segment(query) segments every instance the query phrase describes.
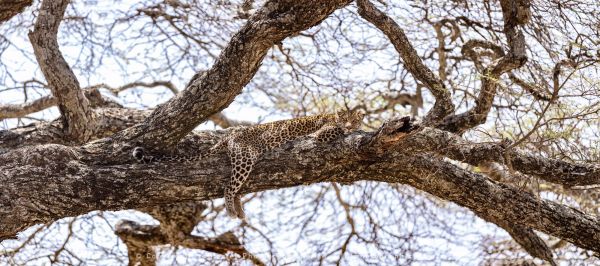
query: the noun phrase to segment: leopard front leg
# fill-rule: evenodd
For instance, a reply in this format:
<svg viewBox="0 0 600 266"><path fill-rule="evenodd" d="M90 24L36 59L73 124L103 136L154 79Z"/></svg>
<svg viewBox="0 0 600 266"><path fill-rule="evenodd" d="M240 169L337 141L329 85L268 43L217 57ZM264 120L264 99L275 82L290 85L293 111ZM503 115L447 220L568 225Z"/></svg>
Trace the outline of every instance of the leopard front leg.
<svg viewBox="0 0 600 266"><path fill-rule="evenodd" d="M310 135L313 137L319 142L329 142L338 138L344 135L344 131L341 127L333 125L326 125L328 126L324 126L317 131Z"/></svg>
<svg viewBox="0 0 600 266"><path fill-rule="evenodd" d="M245 219L245 215L238 192L247 179L260 154L257 150L247 147L241 147L237 146L230 150L230 156L232 172L229 183L225 189L225 205L227 213L230 217L242 219Z"/></svg>

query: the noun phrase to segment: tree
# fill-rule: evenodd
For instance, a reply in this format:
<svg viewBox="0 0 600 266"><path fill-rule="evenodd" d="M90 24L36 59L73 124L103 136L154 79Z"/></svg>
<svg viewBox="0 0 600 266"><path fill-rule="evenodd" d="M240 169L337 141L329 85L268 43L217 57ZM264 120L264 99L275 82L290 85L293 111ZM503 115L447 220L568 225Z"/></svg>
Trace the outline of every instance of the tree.
<svg viewBox="0 0 600 266"><path fill-rule="evenodd" d="M591 255L600 251L600 226L597 191L600 180L598 75L599 6L583 1L535 1L525 0L374 3L364 0L232 2L212 3L172 1L141 3L129 7L121 2L94 13L95 2L45 1L9 1L0 5L4 94L23 88L25 103L0 105L0 118L8 120L0 134L0 239L5 241L4 261L47 261L70 264L85 262L90 254L76 252L69 244L102 223L114 224L114 232L126 246L128 254L101 255L103 262L151 265L170 256L177 264L183 256L195 263L245 259L257 264L283 264L295 250L279 251L275 243L310 246L297 263L322 263L327 264L436 262L461 259L423 240L431 237L451 242L474 216L505 230L512 239L505 241L502 236L480 241L477 256L481 261L541 259L549 263L565 260L597 262ZM251 222L232 221L224 216L220 199L230 171L227 155L217 154L196 162L139 164L131 156L132 149L140 146L155 154L195 154L209 148L233 126L260 122L232 119L225 109L233 103L275 113L278 117L330 112L343 108L360 109L368 113L362 129L331 143L315 143L309 136L263 155L244 188ZM176 95L147 111L130 107L111 96L134 89L142 94L161 86ZM27 80L6 62L16 53L35 60L44 79L31 72ZM101 75L106 67L116 67L129 82L120 86L108 85L115 77ZM223 254L194 257L178 253L178 247ZM46 249L35 241L45 235L64 241ZM159 223L153 223L136 211L133 219L125 213L106 214L117 210L136 210L152 215ZM32 51L14 43L27 29ZM37 120L29 114L57 106L56 117L49 113ZM209 120L224 130L194 130L202 123ZM157 255L157 246L171 246L172 256ZM467 213L454 227L445 224L459 213ZM34 91L50 92L31 101L27 95ZM86 242L102 247L102 241L87 237ZM483 240L489 235L485 229L476 231ZM10 241L25 229L20 241ZM178 86L176 80L186 80L186 86ZM29 244L38 251L26 251Z"/></svg>

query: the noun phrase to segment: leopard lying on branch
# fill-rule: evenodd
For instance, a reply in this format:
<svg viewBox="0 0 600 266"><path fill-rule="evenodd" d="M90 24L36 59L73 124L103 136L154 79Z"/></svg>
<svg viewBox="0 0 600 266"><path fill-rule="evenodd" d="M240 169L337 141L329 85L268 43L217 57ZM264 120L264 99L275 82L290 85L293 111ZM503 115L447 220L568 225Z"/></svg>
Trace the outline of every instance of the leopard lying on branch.
<svg viewBox="0 0 600 266"><path fill-rule="evenodd" d="M226 210L229 216L236 218L244 219L245 216L238 193L261 155L301 136L312 136L319 142L329 142L359 127L363 118L362 114L357 111L344 111L331 114L323 114L278 121L252 126L234 128L231 133L227 135L205 153L192 156L151 156L144 154L143 147L136 147L133 151L133 157L140 162L145 163L164 161L195 161L215 154L226 149L231 162L232 174L224 194Z"/></svg>

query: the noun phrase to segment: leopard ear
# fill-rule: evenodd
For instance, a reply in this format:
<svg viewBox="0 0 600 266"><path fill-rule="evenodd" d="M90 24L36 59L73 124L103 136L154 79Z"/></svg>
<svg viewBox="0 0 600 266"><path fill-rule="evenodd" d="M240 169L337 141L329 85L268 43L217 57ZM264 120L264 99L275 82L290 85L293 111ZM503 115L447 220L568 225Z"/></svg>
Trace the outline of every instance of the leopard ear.
<svg viewBox="0 0 600 266"><path fill-rule="evenodd" d="M366 111L362 109L358 109L354 111L354 115L356 119L356 120L361 121L363 120L366 115Z"/></svg>
<svg viewBox="0 0 600 266"><path fill-rule="evenodd" d="M336 122L345 121L346 116L346 112L342 111L336 111L334 114L335 123Z"/></svg>

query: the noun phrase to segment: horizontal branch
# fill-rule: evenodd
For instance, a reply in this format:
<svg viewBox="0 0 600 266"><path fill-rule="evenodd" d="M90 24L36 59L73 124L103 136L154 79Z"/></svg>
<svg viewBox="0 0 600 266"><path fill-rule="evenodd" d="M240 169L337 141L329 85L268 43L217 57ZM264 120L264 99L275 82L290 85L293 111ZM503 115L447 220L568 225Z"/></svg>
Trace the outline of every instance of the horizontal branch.
<svg viewBox="0 0 600 266"><path fill-rule="evenodd" d="M600 165L596 165L583 163L576 163L560 160L547 158L529 153L518 149L512 149L505 157L506 147L495 143L472 143L467 141L455 134L432 128L425 128L417 134L409 136L396 148L405 152L434 153L475 166L479 166L485 163L492 162L506 164L505 160L508 158L513 169L525 174L537 177L543 180L553 183L569 187L575 186L600 185Z"/></svg>
<svg viewBox="0 0 600 266"><path fill-rule="evenodd" d="M111 92L112 94L117 95L121 92L132 88L141 87L149 88L160 87L164 87L168 89L175 95L179 93L179 91L172 82L168 81L155 81L151 82L134 82L130 83L117 87L113 87L108 85L104 83L93 85L87 88L93 89L104 88Z"/></svg>
<svg viewBox="0 0 600 266"><path fill-rule="evenodd" d="M566 240L580 247L600 252L600 223L597 219L571 208L535 197L527 192L501 184L497 184L481 175L468 172L436 156L421 156L417 150L427 150L430 141L420 131L407 136L402 132L403 124L391 121L376 133L355 132L343 139L329 143L317 143L311 138L302 138L264 155L252 172L252 177L240 192L245 193L305 185L321 182L353 182L363 180L404 183L468 208L488 221L504 221L540 231ZM6 163L0 166L0 185L3 192L0 196L0 239L12 237L19 231L36 223L52 221L63 217L83 214L93 210L105 210L136 209L174 202L220 198L230 173L229 161L226 154L217 154L195 162L137 165L131 160L113 164L104 160L110 154L120 159L118 149L98 150L98 146L90 145L80 148L75 148L58 145L43 145L16 150L0 155L0 160ZM218 140L211 133L190 140L181 148L198 151L205 150ZM398 149L404 143L409 141L421 146L404 150ZM388 146L399 152L388 152Z"/></svg>
<svg viewBox="0 0 600 266"><path fill-rule="evenodd" d="M58 103L55 97L49 96L45 96L40 98L33 101L20 104L10 104L0 105L0 120L10 118L18 118L23 117L29 114L41 111L54 106Z"/></svg>
<svg viewBox="0 0 600 266"><path fill-rule="evenodd" d="M56 97L49 95L40 98L33 101L20 104L8 104L0 105L0 120L10 118L20 118L33 113L38 112L57 105L58 101ZM92 108L104 107L117 108L122 108L122 105L109 99L103 97L97 89L87 89L83 91L86 98L89 102Z"/></svg>
<svg viewBox="0 0 600 266"><path fill-rule="evenodd" d="M251 122L238 120L231 119L226 116L221 112L219 112L209 117L210 122L211 121L222 128L226 128L238 126L248 126L253 124Z"/></svg>
<svg viewBox="0 0 600 266"><path fill-rule="evenodd" d="M41 122L6 130L0 130L0 154L15 148L34 145L46 144L76 145L80 143L64 136L61 121L52 121L50 122ZM150 111L122 108L98 108L93 110L96 120L96 125L92 131L94 139L104 138L112 135L115 133L140 123L150 114Z"/></svg>

